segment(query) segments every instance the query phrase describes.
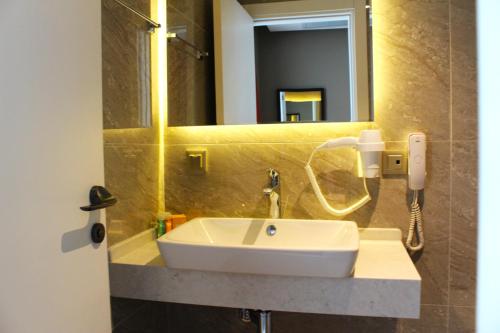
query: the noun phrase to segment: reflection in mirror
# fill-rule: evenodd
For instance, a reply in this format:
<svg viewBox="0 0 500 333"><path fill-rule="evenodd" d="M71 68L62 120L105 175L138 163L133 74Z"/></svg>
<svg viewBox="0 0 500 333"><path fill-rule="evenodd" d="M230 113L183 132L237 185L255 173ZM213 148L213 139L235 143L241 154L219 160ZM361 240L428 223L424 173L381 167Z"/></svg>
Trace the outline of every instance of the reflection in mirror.
<svg viewBox="0 0 500 333"><path fill-rule="evenodd" d="M350 24L349 16L337 14L329 17L276 20L264 22L258 21L259 26L255 28L256 63L259 110L263 112L263 123L275 123L283 120L272 116L281 105L276 105L275 91L282 85L292 88L313 87L317 86L326 88L326 96L329 102L328 109L324 118L309 119L309 121L351 121L351 114L355 112L355 103L351 100L356 90L354 72L354 58L349 46Z"/></svg>
<svg viewBox="0 0 500 333"><path fill-rule="evenodd" d="M324 107L326 102L324 89L279 89L278 94L280 115L280 122L313 122L325 120L324 111Z"/></svg>
<svg viewBox="0 0 500 333"><path fill-rule="evenodd" d="M205 71L206 77L197 79L213 83L214 98L207 98L205 105L206 118L214 122L195 123L176 120L188 119L190 113L201 113L200 109L187 110L171 105L169 96L169 126L256 124L294 122L345 122L373 120L371 48L371 2L367 0L303 0L299 1L213 0L213 52L201 62L213 67L213 71ZM293 93L287 97L287 92L318 91L322 100L294 101ZM176 92L169 91L169 95L180 97ZM174 62L169 57L169 65ZM190 92L186 97L197 92Z"/></svg>
<svg viewBox="0 0 500 333"><path fill-rule="evenodd" d="M150 57L151 45L151 34L148 23L114 0L102 0L102 45L103 77L103 124L105 129L142 128L151 126L152 111L151 102L151 61ZM149 1L137 1L134 5L134 9L150 16L150 8Z"/></svg>

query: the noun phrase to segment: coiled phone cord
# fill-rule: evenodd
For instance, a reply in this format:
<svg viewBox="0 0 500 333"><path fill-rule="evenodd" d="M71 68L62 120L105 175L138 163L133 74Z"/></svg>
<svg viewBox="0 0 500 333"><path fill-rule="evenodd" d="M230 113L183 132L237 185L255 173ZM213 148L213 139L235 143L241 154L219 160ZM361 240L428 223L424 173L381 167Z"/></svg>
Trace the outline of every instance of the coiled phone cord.
<svg viewBox="0 0 500 333"><path fill-rule="evenodd" d="M408 236L406 242L406 246L408 250L416 252L422 250L424 246L424 239L423 222L421 210L418 200L419 191L414 189L413 194L413 198L411 206L410 224L409 227ZM417 240L415 245L413 245L413 241L415 234Z"/></svg>

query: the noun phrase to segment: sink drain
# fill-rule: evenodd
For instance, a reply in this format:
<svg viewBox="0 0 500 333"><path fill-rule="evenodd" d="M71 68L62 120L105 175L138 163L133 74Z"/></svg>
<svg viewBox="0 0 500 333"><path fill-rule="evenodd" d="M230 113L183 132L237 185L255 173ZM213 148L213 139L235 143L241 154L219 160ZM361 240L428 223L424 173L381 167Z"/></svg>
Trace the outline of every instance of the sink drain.
<svg viewBox="0 0 500 333"><path fill-rule="evenodd" d="M268 236L274 236L276 234L277 230L276 226L274 225L270 225L266 228L266 232Z"/></svg>

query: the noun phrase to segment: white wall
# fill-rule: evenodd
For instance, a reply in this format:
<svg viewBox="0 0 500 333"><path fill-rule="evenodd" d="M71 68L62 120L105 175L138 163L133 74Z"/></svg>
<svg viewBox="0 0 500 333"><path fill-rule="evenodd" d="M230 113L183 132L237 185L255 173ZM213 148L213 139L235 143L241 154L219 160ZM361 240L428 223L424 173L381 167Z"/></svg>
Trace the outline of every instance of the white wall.
<svg viewBox="0 0 500 333"><path fill-rule="evenodd" d="M500 140L499 136L500 116L500 50L498 16L500 12L500 0L478 0L478 43L479 75L479 138L480 142L479 155L479 198L478 283L477 326L479 333L500 333L500 215L498 210L500 194Z"/></svg>
<svg viewBox="0 0 500 333"><path fill-rule="evenodd" d="M342 121L347 122L351 121L349 63L348 34L346 29L279 32L269 32L268 27L259 27L255 30L257 69L260 108L264 123L271 123L280 122L278 98L277 93L278 89L289 89L324 88L326 95L326 108L325 113L326 121Z"/></svg>
<svg viewBox="0 0 500 333"><path fill-rule="evenodd" d="M213 4L214 10L214 45L217 125L257 124L255 66L255 59L254 36L253 19L241 5L235 0L214 0Z"/></svg>

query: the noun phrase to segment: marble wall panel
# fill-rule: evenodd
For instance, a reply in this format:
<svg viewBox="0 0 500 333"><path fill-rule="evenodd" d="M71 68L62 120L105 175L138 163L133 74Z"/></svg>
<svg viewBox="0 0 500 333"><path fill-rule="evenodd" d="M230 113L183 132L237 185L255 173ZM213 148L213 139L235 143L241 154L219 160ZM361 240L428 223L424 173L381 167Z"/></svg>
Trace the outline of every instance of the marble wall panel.
<svg viewBox="0 0 500 333"><path fill-rule="evenodd" d="M150 59L151 37L146 23L122 6L111 0L102 0L102 25L103 113L104 129L146 127L151 124L147 115L151 115L151 76ZM136 0L131 5L137 10L146 15L150 15L150 0Z"/></svg>
<svg viewBox="0 0 500 333"><path fill-rule="evenodd" d="M208 172L199 169L198 162L190 160L186 155L186 149L196 147L191 145L168 145L166 153L166 168L170 174L165 176L166 182L166 197L167 207L176 213L186 213L189 218L210 213L216 216L241 216L264 217L268 216L269 208L268 200L263 193L263 189L269 185L268 168L275 168L280 172L282 181L281 187L283 216L291 218L331 218L321 207L314 195L304 170L304 166L312 150L318 143L313 143L302 146L291 144L227 144L207 146L208 156ZM312 164L313 168L317 170L319 185L325 187L325 196L334 197L340 201L338 208L343 208L360 199L364 194L362 180L346 170L355 170L355 153L350 149L340 149L333 160L326 154L318 154Z"/></svg>
<svg viewBox="0 0 500 333"><path fill-rule="evenodd" d="M213 49L212 8L212 1L205 0L169 1L167 11L167 22L169 31L178 33L180 37L195 45L200 49L208 52L209 56L199 60L194 49L177 40L171 40L167 46L168 86L168 126L185 126L209 124L215 124L215 83Z"/></svg>
<svg viewBox="0 0 500 333"><path fill-rule="evenodd" d="M473 141L466 141L462 142L458 141L453 143L453 166L451 174L452 178L452 185L451 198L452 202L451 219L451 255L450 296L450 304L458 306L475 306L477 239L477 187L478 183L477 174L477 142Z"/></svg>
<svg viewBox="0 0 500 333"><path fill-rule="evenodd" d="M450 58L449 4L447 0L414 1L392 0L390 1L373 1L374 67L375 119L378 125L384 129L385 140L400 141L405 140L409 131L424 130L432 141L449 140L450 130Z"/></svg>
<svg viewBox="0 0 500 333"><path fill-rule="evenodd" d="M476 2L472 0L450 0L451 47L451 83L452 123L452 130L453 140L477 140L477 74L476 41L476 25L475 6Z"/></svg>
<svg viewBox="0 0 500 333"><path fill-rule="evenodd" d="M466 0L450 0L451 48L451 96L452 142L451 198L450 295L450 331L463 332L474 332L475 313L477 249L477 215L478 199L477 176L478 172L477 165L477 72L476 41L476 20L475 11L476 1Z"/></svg>
<svg viewBox="0 0 500 333"><path fill-rule="evenodd" d="M273 332L284 333L300 333L305 331L319 333L328 333L332 332L339 333L349 333L353 332L366 333L396 333L400 332L399 324L397 320L390 318L357 317L310 314L282 312L273 312L272 315Z"/></svg>
<svg viewBox="0 0 500 333"><path fill-rule="evenodd" d="M449 332L458 333L463 332L459 330L453 331L449 331L448 320L448 307L444 306L424 305L421 309L421 315L420 319L416 320L400 320L400 332L405 333L440 333Z"/></svg>
<svg viewBox="0 0 500 333"><path fill-rule="evenodd" d="M147 301L141 301L141 307L137 306L133 311L124 312L123 309L128 310L130 300L118 298L112 298L112 308L113 312L119 312L121 321L114 321L113 333L178 333L184 332L195 333L252 333L256 332L256 326L252 323L243 323L240 319L238 309L211 307L192 305L166 303ZM124 318L123 313L129 314Z"/></svg>
<svg viewBox="0 0 500 333"><path fill-rule="evenodd" d="M450 307L449 318L449 332L460 333L475 333L475 307Z"/></svg>
<svg viewBox="0 0 500 333"><path fill-rule="evenodd" d="M148 228L154 220L157 211L158 199L157 195L158 191L158 146L137 144L115 145L108 144L104 146L105 162L105 170L106 188L119 199L116 205L107 209L108 245L112 245L119 241L126 239Z"/></svg>
<svg viewBox="0 0 500 333"><path fill-rule="evenodd" d="M194 24L204 30L211 33L213 28L212 1L210 0L168 0L168 6L180 13L184 16Z"/></svg>
<svg viewBox="0 0 500 333"><path fill-rule="evenodd" d="M112 321L112 327L116 328L126 321L128 319L135 314L144 307L146 306L146 302L139 300L111 297Z"/></svg>

